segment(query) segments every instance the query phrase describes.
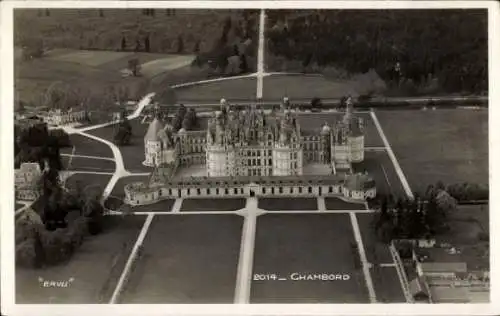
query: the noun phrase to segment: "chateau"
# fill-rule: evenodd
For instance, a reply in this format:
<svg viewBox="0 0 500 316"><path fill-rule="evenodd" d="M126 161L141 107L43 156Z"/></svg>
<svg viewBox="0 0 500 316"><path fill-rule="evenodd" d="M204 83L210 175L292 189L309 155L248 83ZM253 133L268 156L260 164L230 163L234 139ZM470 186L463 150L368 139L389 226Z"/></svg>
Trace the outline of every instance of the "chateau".
<svg viewBox="0 0 500 316"><path fill-rule="evenodd" d="M294 176L303 175L303 167L305 163L320 163L329 166L334 174L338 170L350 170L351 163L364 161L364 151L363 120L352 115L352 102L348 100L344 117L333 126L326 124L319 130L302 130L295 112L290 109L288 100L285 98L279 111L266 115L254 106L242 111L233 111L224 99L221 103L221 111L217 111L209 120L206 132L188 132L182 129L175 135L170 125L164 126L157 117L151 123L144 139L145 145L145 166L157 166L174 163L178 160L182 165L191 164L206 164L208 177L255 176Z"/></svg>
<svg viewBox="0 0 500 316"><path fill-rule="evenodd" d="M155 168L148 182L131 183L125 186L125 202L132 205L153 203L164 198L192 197L263 196L337 196L351 200L361 202L376 195L375 181L368 174L352 173L352 164L364 161L364 149L363 120L353 115L351 99L347 101L345 113L341 119L330 125L326 123L316 130L302 129L296 112L290 108L289 102L286 97L278 110L273 110L270 114L251 106L242 111L233 110L225 100L221 100L221 109L210 118L205 131L187 131L181 128L176 134L170 124L163 124L157 116L151 122L144 138L145 159L143 164ZM175 177L178 168L204 164L206 172L203 176L180 178ZM321 175L312 175L304 172L304 167L311 164L322 166L327 172Z"/></svg>

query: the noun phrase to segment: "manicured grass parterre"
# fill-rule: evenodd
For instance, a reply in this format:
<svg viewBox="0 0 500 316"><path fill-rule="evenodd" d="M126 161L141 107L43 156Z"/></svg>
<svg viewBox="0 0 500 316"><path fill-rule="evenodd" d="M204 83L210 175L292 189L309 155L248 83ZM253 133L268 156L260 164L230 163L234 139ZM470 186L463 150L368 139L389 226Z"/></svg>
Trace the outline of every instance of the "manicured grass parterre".
<svg viewBox="0 0 500 316"><path fill-rule="evenodd" d="M334 112L326 113L301 113L297 116L302 130L307 130L316 131L319 136L321 129L325 122L331 125L336 122L341 120L345 112ZM360 113L356 112L353 114L358 117L363 119L364 123L364 127L365 147L379 147L383 146L383 142L374 124L370 114L365 112Z"/></svg>
<svg viewBox="0 0 500 316"><path fill-rule="evenodd" d="M75 147L74 153L73 151L73 147L69 147L61 148L60 152L63 154L70 154L92 156L99 156L104 157L113 158L113 154L110 148L105 144L96 140L87 137L82 135L74 135L70 135L71 145Z"/></svg>
<svg viewBox="0 0 500 316"><path fill-rule="evenodd" d="M246 199L242 198L216 198L212 199L206 198L197 198L195 199L184 199L180 211L183 212L218 211L235 211L244 208L246 204Z"/></svg>
<svg viewBox="0 0 500 316"><path fill-rule="evenodd" d="M233 302L235 287L243 218L236 215L198 215L182 216L156 215L153 220L144 242L141 255L136 264L121 297L121 303L157 303L161 304L192 303L222 303L229 304Z"/></svg>
<svg viewBox="0 0 500 316"><path fill-rule="evenodd" d="M288 279L284 280L252 281L251 289L251 303L359 303L368 302L368 294L362 270L355 267L356 256L349 245L355 242L349 215L343 214L266 214L258 217L255 245L253 273L263 275L275 275ZM311 281L306 280L296 281L291 279L293 273L306 274L344 274L349 276L349 280L323 281L319 280Z"/></svg>
<svg viewBox="0 0 500 316"><path fill-rule="evenodd" d="M24 205L16 202L15 205L15 210L17 210L23 207L24 207Z"/></svg>
<svg viewBox="0 0 500 316"><path fill-rule="evenodd" d="M175 88L175 91L179 102L187 102L185 103L198 102L204 103L211 102L218 103L222 97L230 102L236 100L254 100L256 97L256 78L242 78L240 79L234 79L223 81L207 83L192 86Z"/></svg>
<svg viewBox="0 0 500 316"><path fill-rule="evenodd" d="M371 273L374 287L378 303L406 303L406 299L395 267L377 267L371 269Z"/></svg>
<svg viewBox="0 0 500 316"><path fill-rule="evenodd" d="M258 198L258 208L272 211L295 210L306 210L317 211L317 198L308 198L278 197L274 197L270 198Z"/></svg>
<svg viewBox="0 0 500 316"><path fill-rule="evenodd" d="M108 230L98 236L91 236L86 239L81 247L67 263L43 269L36 269L16 268L16 304L87 304L108 303L123 268L144 222L145 216L135 216L125 218L113 217L105 217L109 221ZM73 280L67 288L45 287L39 282L39 278L49 281L67 281L73 278Z"/></svg>
<svg viewBox="0 0 500 316"><path fill-rule="evenodd" d="M447 184L462 182L488 184L488 109L474 110L444 110L410 111L377 111L376 114L392 148L406 176L413 191L425 191L426 186L441 181Z"/></svg>
<svg viewBox="0 0 500 316"><path fill-rule="evenodd" d="M326 197L325 200L325 206L327 210L362 210L366 209L364 203L355 203L347 202L339 198L333 197Z"/></svg>
<svg viewBox="0 0 500 316"><path fill-rule="evenodd" d="M111 172L111 173L115 171L115 165L114 161L98 159L77 157L63 156L61 158L65 170L86 171L107 172Z"/></svg>

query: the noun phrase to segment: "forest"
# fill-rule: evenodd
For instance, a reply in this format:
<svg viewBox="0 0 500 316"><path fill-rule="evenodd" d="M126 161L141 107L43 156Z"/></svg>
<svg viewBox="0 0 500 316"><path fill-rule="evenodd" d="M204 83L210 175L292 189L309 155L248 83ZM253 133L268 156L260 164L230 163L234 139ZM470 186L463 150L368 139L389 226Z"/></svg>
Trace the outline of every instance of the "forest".
<svg viewBox="0 0 500 316"><path fill-rule="evenodd" d="M267 32L269 54L282 57L290 61L301 61L304 68L314 63L320 67L332 66L353 73L364 73L374 68L385 81L398 83L410 79L417 86L432 77L438 79L442 92L469 93L477 94L486 92L488 88L488 32L487 9L447 9L419 10L269 10L267 14L269 21Z"/></svg>

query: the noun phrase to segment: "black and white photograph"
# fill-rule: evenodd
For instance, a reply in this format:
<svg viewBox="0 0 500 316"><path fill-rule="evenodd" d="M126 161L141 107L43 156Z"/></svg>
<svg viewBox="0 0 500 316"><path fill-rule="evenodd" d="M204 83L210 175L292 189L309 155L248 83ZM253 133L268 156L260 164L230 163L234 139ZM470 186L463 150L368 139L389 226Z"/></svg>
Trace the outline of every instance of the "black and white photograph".
<svg viewBox="0 0 500 316"><path fill-rule="evenodd" d="M85 312L86 304L98 308L116 305L123 315L135 311L147 315L148 307L196 308L196 314L236 315L245 308L258 316L268 307L287 307L288 314L311 312L302 304L313 304L332 314L367 313L432 313L468 314L494 311L492 272L494 207L495 194L491 192L494 139L492 75L493 25L498 26L498 4L492 2L384 1L379 4L351 1L253 3L209 1L51 1L8 1L2 4L2 147L2 315L17 315L14 308L22 308L26 315L40 315L42 310Z"/></svg>

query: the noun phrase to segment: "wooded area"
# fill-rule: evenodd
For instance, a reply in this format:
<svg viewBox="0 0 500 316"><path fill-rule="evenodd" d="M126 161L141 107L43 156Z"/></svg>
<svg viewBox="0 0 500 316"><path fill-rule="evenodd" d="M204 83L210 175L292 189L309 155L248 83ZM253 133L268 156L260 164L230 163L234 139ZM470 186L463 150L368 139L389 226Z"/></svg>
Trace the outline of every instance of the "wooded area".
<svg viewBox="0 0 500 316"><path fill-rule="evenodd" d="M332 66L354 73L363 73L372 68L386 81L400 82L401 79L410 79L416 86L428 80L429 76L437 78L442 89L447 92L460 92L479 93L487 91L488 57L488 34L487 11L480 9L436 9L429 10L268 10L269 26L267 34L269 52L273 55L285 57L289 60L301 61L304 68L314 63L320 66Z"/></svg>

